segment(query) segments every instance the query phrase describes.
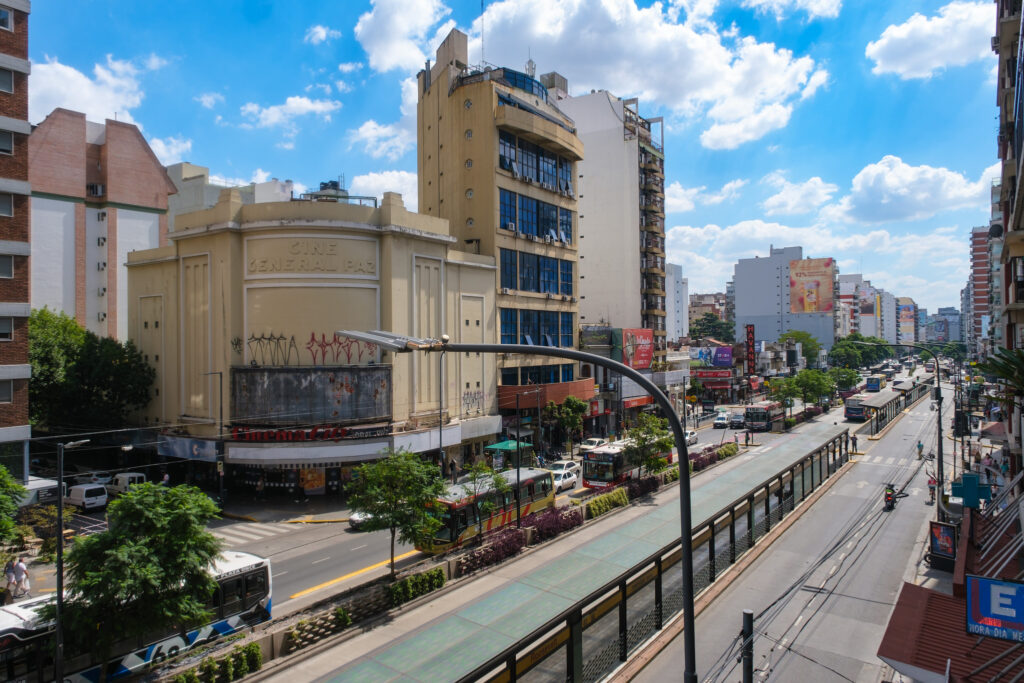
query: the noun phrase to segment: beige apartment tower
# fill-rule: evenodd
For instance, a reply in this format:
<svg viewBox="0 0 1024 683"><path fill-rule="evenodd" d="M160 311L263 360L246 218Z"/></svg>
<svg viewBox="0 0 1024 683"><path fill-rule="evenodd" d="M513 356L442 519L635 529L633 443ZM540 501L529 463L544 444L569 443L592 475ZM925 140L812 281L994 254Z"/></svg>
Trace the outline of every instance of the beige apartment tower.
<svg viewBox="0 0 1024 683"><path fill-rule="evenodd" d="M518 343L576 348L578 335L578 247L576 165L584 155L573 121L558 109L548 91L532 74L532 63L525 72L499 67L472 67L468 64L467 35L453 29L437 50L437 62L418 73L418 150L419 212L448 219L458 249L496 258L498 268L493 285L496 292L496 325L501 343ZM524 406L564 401L569 394L588 401L593 395L593 380L578 379L575 364L541 356L506 356L498 359L498 400L500 409L514 409L518 394Z"/></svg>

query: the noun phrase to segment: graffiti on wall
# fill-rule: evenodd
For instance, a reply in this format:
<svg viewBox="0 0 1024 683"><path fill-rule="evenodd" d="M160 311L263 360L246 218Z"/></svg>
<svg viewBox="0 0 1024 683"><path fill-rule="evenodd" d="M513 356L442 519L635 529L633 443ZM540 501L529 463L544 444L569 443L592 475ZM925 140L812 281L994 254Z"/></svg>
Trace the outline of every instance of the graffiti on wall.
<svg viewBox="0 0 1024 683"><path fill-rule="evenodd" d="M483 390L476 390L474 391L464 391L462 395L462 405L463 413L482 412L484 408L485 398Z"/></svg>
<svg viewBox="0 0 1024 683"><path fill-rule="evenodd" d="M301 352L294 336L278 335L271 332L266 334L250 334L247 343L250 360L257 365L279 366L296 365L343 365L359 364L376 358L378 349L376 345L333 334L329 340L326 333L311 332L309 339L303 347L308 355L304 356ZM237 340L239 347L235 350L240 350L241 340ZM234 339L231 347L236 348Z"/></svg>
<svg viewBox="0 0 1024 683"><path fill-rule="evenodd" d="M242 348L243 344L242 339L238 337L234 337L231 341L231 346L234 353L240 355L242 352Z"/></svg>

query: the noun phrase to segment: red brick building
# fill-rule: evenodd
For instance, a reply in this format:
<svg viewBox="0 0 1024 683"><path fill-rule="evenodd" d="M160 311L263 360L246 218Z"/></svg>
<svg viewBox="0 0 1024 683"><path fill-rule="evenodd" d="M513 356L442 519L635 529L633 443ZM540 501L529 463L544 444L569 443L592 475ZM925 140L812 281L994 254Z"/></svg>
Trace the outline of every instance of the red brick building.
<svg viewBox="0 0 1024 683"><path fill-rule="evenodd" d="M990 312L990 287L989 226L983 226L972 229L970 240L971 253L970 255L972 280L970 296L972 308L972 315L968 327L968 342L970 350L977 353L981 350L983 337L987 337L988 319Z"/></svg>
<svg viewBox="0 0 1024 683"><path fill-rule="evenodd" d="M30 375L27 344L27 318L29 314L30 198L28 139L31 129L28 119L28 22L30 3L23 0L2 0L0 7L0 462L17 475L25 476L23 463L27 462L27 440L31 435L28 414L28 379Z"/></svg>

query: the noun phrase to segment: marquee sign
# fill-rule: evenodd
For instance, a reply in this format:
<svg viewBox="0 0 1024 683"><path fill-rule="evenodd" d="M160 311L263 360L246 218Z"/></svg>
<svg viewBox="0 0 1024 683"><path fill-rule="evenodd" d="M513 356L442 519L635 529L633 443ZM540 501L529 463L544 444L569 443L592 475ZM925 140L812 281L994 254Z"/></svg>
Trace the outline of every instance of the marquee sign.
<svg viewBox="0 0 1024 683"><path fill-rule="evenodd" d="M231 436L234 441L249 442L284 442L307 441L323 441L349 439L378 438L390 435L390 425L378 425L370 427L354 427L316 426L311 428L287 429L263 429L240 426L232 427Z"/></svg>

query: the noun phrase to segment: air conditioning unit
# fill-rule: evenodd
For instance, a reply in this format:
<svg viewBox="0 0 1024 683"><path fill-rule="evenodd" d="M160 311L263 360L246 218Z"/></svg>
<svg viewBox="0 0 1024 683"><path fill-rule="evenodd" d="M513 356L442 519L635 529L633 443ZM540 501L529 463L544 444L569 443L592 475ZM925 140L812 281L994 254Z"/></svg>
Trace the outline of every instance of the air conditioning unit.
<svg viewBox="0 0 1024 683"><path fill-rule="evenodd" d="M567 295L562 295L562 297L561 297L563 301L567 301L569 300L569 296Z"/></svg>
<svg viewBox="0 0 1024 683"><path fill-rule="evenodd" d="M98 261L97 266L98 271L102 271L106 269L108 263L104 262L99 262Z"/></svg>
<svg viewBox="0 0 1024 683"><path fill-rule="evenodd" d="M97 220L100 222L105 221L107 217L107 212L105 211L101 211L97 213Z"/></svg>
<svg viewBox="0 0 1024 683"><path fill-rule="evenodd" d="M536 235L530 235L530 240L535 242L539 241L539 237Z"/></svg>
<svg viewBox="0 0 1024 683"><path fill-rule="evenodd" d="M549 292L549 293L546 294L546 298L548 299L552 299L553 298L553 294Z"/></svg>
<svg viewBox="0 0 1024 683"><path fill-rule="evenodd" d="M516 230L516 226L515 222L510 221L506 223L505 228L508 230L515 232Z"/></svg>
<svg viewBox="0 0 1024 683"><path fill-rule="evenodd" d="M102 247L106 245L107 238L105 236L101 236L97 238L97 245L98 247Z"/></svg>
<svg viewBox="0 0 1024 683"><path fill-rule="evenodd" d="M577 298L575 296L571 296L570 298L570 302L575 303L577 302Z"/></svg>
<svg viewBox="0 0 1024 683"><path fill-rule="evenodd" d="M500 289L501 294L506 295L510 294L510 289L506 287L504 287Z"/></svg>
<svg viewBox="0 0 1024 683"><path fill-rule="evenodd" d="M105 193L105 186L102 184L89 183L91 184L87 184L87 194L94 197L103 196Z"/></svg>
<svg viewBox="0 0 1024 683"><path fill-rule="evenodd" d="M97 317L99 322L103 322L106 320L107 316L108 315L104 312L98 312Z"/></svg>
<svg viewBox="0 0 1024 683"><path fill-rule="evenodd" d="M99 289L98 287L97 295L101 297L105 295L107 291L107 287L100 287Z"/></svg>
<svg viewBox="0 0 1024 683"><path fill-rule="evenodd" d="M991 39L991 50L997 54L999 53L999 37L994 35Z"/></svg>
<svg viewBox="0 0 1024 683"><path fill-rule="evenodd" d="M553 243L554 239L549 235L545 237L545 243L549 245Z"/></svg>

